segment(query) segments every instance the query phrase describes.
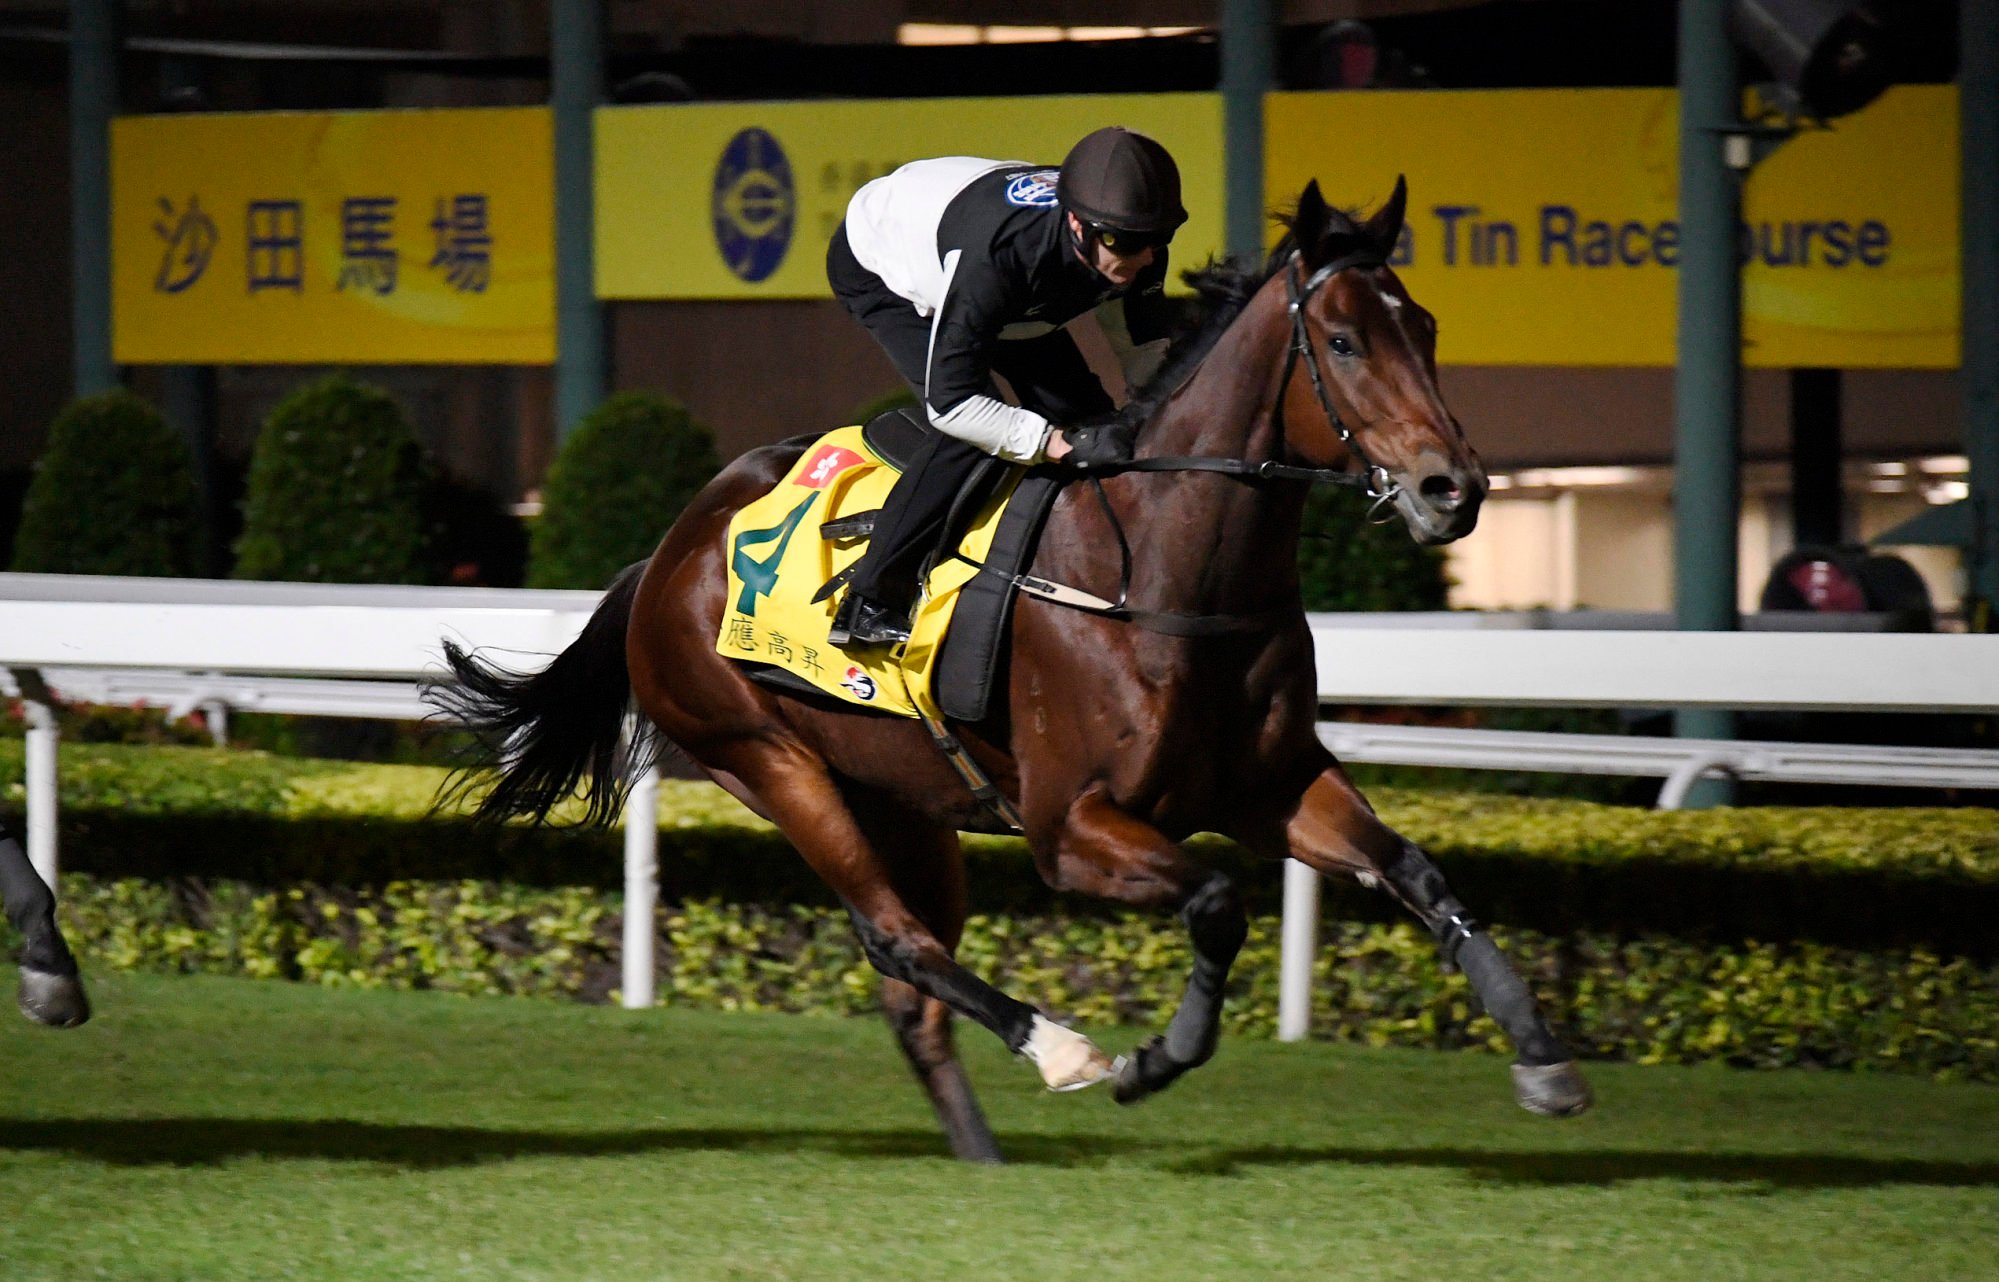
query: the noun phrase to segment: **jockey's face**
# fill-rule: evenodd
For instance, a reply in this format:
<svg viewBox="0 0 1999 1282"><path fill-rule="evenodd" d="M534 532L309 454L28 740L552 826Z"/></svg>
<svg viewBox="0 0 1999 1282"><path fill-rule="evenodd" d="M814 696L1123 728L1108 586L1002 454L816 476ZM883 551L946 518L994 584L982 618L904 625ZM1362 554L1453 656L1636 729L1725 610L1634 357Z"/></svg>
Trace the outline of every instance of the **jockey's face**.
<svg viewBox="0 0 1999 1282"><path fill-rule="evenodd" d="M1067 213L1067 219L1090 266L1114 286L1121 287L1131 284L1138 274L1151 264L1157 252L1155 248L1147 246L1126 254L1115 253L1098 239L1088 236L1083 225L1074 213Z"/></svg>

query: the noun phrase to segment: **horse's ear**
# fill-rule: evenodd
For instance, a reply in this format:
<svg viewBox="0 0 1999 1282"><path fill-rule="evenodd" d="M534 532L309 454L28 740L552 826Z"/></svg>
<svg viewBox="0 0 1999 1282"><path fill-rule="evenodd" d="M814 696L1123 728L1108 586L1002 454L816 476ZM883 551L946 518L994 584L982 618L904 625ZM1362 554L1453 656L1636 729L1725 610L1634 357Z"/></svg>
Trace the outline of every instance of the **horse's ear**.
<svg viewBox="0 0 1999 1282"><path fill-rule="evenodd" d="M1330 210L1321 193L1316 178L1309 180L1300 198L1290 221L1291 231L1298 246L1309 252L1316 248L1327 232L1327 224Z"/></svg>
<svg viewBox="0 0 1999 1282"><path fill-rule="evenodd" d="M1399 175L1394 190L1386 203L1370 217L1362 231L1365 236L1376 245L1384 256L1391 256L1395 251L1405 219L1407 189L1405 176Z"/></svg>

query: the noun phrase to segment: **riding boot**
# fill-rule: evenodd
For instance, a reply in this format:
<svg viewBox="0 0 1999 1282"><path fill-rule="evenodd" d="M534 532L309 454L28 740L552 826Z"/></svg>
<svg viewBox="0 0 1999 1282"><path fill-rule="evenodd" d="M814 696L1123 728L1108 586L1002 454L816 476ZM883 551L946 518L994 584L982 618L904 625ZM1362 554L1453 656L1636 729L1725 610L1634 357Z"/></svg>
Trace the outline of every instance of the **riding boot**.
<svg viewBox="0 0 1999 1282"><path fill-rule="evenodd" d="M994 457L962 440L931 430L892 488L876 518L868 547L856 566L829 639L836 645L855 643L890 644L908 640L910 615L919 595L923 571L950 532L945 528L961 489L983 468L998 473Z"/></svg>
<svg viewBox="0 0 1999 1282"><path fill-rule="evenodd" d="M834 646L865 645L893 645L908 641L911 634L910 609L894 607L862 596L850 589L843 598L833 618L828 639Z"/></svg>

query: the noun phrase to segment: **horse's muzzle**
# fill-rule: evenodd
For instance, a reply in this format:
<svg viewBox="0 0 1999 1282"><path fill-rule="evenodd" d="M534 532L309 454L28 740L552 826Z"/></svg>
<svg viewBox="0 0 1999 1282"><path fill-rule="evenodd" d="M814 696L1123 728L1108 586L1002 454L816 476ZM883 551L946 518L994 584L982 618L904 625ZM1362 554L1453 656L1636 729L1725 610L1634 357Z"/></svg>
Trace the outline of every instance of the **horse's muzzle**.
<svg viewBox="0 0 1999 1282"><path fill-rule="evenodd" d="M1474 465L1469 468L1438 467L1396 478L1400 487L1394 503L1415 541L1425 545L1438 545L1456 540L1473 531L1488 486L1482 469Z"/></svg>

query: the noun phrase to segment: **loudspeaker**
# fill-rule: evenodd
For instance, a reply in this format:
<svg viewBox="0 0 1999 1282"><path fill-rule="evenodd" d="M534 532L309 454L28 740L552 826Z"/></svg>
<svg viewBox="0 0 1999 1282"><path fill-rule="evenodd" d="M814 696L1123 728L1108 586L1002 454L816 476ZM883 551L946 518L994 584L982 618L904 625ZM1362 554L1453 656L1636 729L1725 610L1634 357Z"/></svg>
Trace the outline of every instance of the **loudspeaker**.
<svg viewBox="0 0 1999 1282"><path fill-rule="evenodd" d="M1731 38L1761 59L1779 86L1793 96L1803 112L1822 120L1855 112L1881 94L1893 79L1893 34L1865 5L1839 0L1732 0L1728 19Z"/></svg>

